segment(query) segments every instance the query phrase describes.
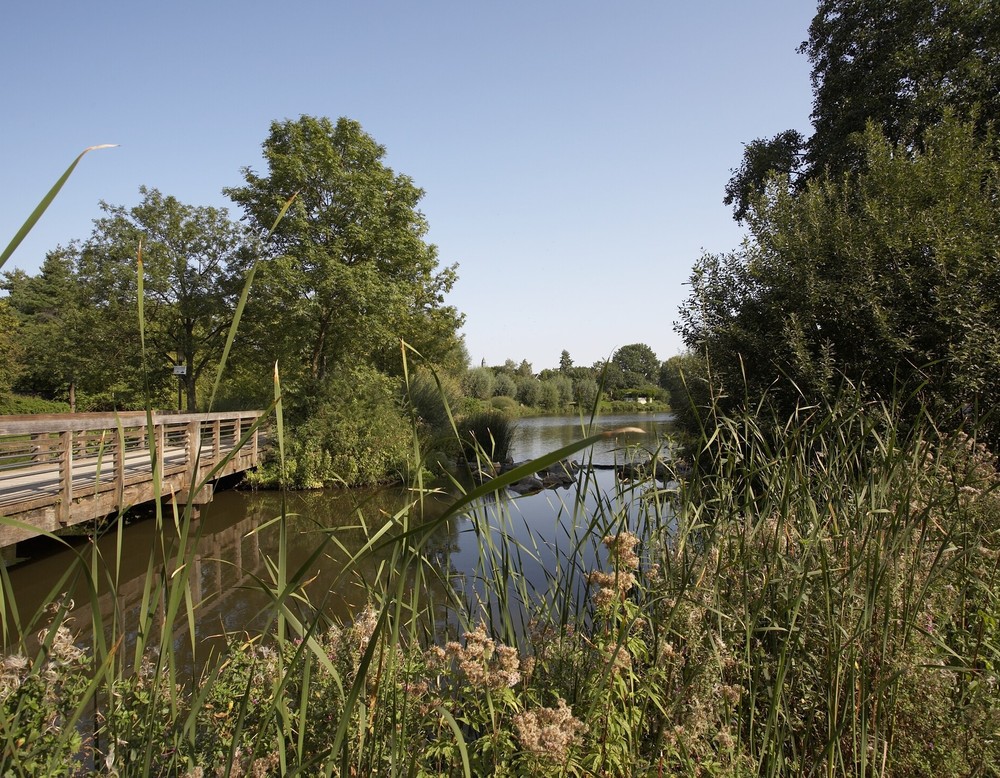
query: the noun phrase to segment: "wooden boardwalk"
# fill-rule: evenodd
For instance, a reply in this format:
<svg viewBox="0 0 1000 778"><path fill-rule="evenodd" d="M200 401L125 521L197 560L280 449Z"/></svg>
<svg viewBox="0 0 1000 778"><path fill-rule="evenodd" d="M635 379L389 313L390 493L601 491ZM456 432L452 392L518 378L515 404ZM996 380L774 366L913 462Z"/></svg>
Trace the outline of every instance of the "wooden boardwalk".
<svg viewBox="0 0 1000 778"><path fill-rule="evenodd" d="M187 502L194 487L198 489L194 502L210 500L213 480L257 466L259 459L259 433L256 426L260 411L201 414L153 414L151 432L144 413L98 414L59 414L32 416L0 416L0 548L34 536L103 517L156 498L154 472L158 474L161 496ZM150 439L154 442L155 457L151 454Z"/></svg>

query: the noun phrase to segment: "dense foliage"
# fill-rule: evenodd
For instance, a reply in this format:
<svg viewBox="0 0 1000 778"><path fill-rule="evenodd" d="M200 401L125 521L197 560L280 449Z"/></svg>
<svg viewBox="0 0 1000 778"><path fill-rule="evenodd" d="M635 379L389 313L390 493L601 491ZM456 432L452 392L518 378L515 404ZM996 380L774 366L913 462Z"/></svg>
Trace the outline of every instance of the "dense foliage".
<svg viewBox="0 0 1000 778"><path fill-rule="evenodd" d="M989 416L984 432L994 443L1000 442L1000 422L995 413L1000 397L1000 280L996 235L1000 234L1000 147L994 134L1000 112L1000 6L993 2L822 0L803 48L813 65L814 104L812 137L789 133L751 144L726 194L750 232L741 249L728 254L703 256L693 269L690 293L678 326L688 348L709 362L697 372L710 377L728 403L755 405L765 398L789 411L801 397L810 402L832 397L846 379L874 400L905 392L932 406L940 422L952 428Z"/></svg>
<svg viewBox="0 0 1000 778"><path fill-rule="evenodd" d="M244 211L244 224L232 221L225 210L189 205L142 186L138 206L102 206L89 239L52 250L35 277L18 270L2 276L8 296L0 310L0 394L67 402L77 410L105 410L153 406L205 411L234 319L242 319L216 398L216 408L267 407L273 399L272 377L276 363L283 379L293 465L283 480L300 486L369 484L400 477L409 440L402 342L409 344L412 361L437 365L445 376L465 372L467 356L457 332L463 317L443 300L456 278L455 266L439 268L435 247L426 242L427 222L417 208L423 193L407 176L396 173L382 163L386 152L355 121L306 118L274 123L264 146L267 175L244 170L245 185L226 190ZM145 329L145 351L140 344L140 321ZM32 407L21 400L7 407Z"/></svg>
<svg viewBox="0 0 1000 778"><path fill-rule="evenodd" d="M16 366L20 364L23 357L24 348L20 338L20 322L6 300L0 300L0 398L10 393L16 374Z"/></svg>
<svg viewBox="0 0 1000 778"><path fill-rule="evenodd" d="M752 237L741 252L704 258L696 265L688 304L682 314L684 338L691 348L708 352L717 380L731 392L780 397L787 406L798 392L809 398L830 396L845 373L876 396L889 397L898 384L920 385L942 412L968 413L995 408L1000 400L1000 274L995 237L1000 229L1000 173L991 139L980 143L969 126L950 120L928 131L922 152L891 145L874 126L860 141L865 169L845 180L822 176L794 195L779 187L758 202L750 223Z"/></svg>
<svg viewBox="0 0 1000 778"><path fill-rule="evenodd" d="M756 139L746 145L743 161L726 188L726 203L734 206L736 218L743 221L750 213L755 195L761 193L770 175L779 174L797 188L827 171L835 177L855 169L863 157L853 139L873 121L891 143L919 150L927 131L949 114L973 124L980 138L1000 117L1000 7L995 0L821 0L809 29L809 38L799 47L811 63L814 98L812 115L813 133L808 139L794 129L782 132L769 139Z"/></svg>

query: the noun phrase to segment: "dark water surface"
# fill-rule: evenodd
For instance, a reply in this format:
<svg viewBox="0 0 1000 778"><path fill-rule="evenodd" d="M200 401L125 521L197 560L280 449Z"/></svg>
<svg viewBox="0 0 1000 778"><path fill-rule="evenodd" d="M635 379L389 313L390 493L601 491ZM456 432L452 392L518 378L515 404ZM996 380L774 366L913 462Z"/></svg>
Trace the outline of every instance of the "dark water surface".
<svg viewBox="0 0 1000 778"><path fill-rule="evenodd" d="M282 514L282 495L274 492L224 491L202 510L198 525L200 540L191 572L193 600L200 604L196 631L198 638L261 629L272 612L270 599L259 582L272 582L280 542L277 523L258 529ZM454 574L490 575L496 560L483 563L482 534L505 533L526 549L522 565L532 586L542 591L561 555L579 545L578 532L599 500L613 501L628 498L612 470L584 469L577 485L522 497L509 494L440 524L428 544L437 565ZM162 545L153 519L132 521L120 536L115 532L96 540L76 538L71 549L49 550L7 571L9 589L5 594L8 636L54 597L64 592L76 601L72 627L86 638L96 606L106 624L115 612L123 624L134 623L140 607L151 551ZM300 570L311 605L335 616L345 615L366 602L365 580L374 580L387 553L368 559L349 576L343 576L344 561L365 543L367 536L415 500L405 488L376 490L329 490L290 493L284 496L288 523L287 545L290 575ZM669 428L669 414L641 414L603 417L593 431L638 426L648 434L611 437L574 457L580 462L610 465L630 457L646 458ZM520 419L514 449L515 461L535 458L576 441L588 432L575 416ZM89 561L95 554L108 562L108 571L99 573L97 586L87 585L79 572L59 582L80 555ZM455 497L447 495L423 502L424 519L438 517ZM108 577L116 578L117 598L109 592ZM475 599L475 582L465 588L468 599ZM16 616L10 606L10 592L18 607ZM588 545L588 560L596 553Z"/></svg>

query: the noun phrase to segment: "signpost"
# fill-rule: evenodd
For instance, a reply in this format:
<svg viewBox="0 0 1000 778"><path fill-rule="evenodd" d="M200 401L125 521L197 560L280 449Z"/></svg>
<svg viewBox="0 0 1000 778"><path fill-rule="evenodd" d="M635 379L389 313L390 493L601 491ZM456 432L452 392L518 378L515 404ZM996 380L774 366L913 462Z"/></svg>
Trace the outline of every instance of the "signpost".
<svg viewBox="0 0 1000 778"><path fill-rule="evenodd" d="M186 375L186 365L180 364L175 364L173 367L173 375L178 376L178 398L177 409L179 413L182 409L183 387Z"/></svg>

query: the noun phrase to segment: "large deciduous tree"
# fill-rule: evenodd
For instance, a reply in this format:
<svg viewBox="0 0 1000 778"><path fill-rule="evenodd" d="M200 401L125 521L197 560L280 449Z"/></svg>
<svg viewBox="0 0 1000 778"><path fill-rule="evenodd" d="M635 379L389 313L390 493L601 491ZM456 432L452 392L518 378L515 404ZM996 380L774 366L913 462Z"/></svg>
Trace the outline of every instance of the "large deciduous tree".
<svg viewBox="0 0 1000 778"><path fill-rule="evenodd" d="M629 388L638 388L657 384L659 374L660 362L655 353L648 345L641 343L636 343L623 346L616 351L611 361L623 373L624 387Z"/></svg>
<svg viewBox="0 0 1000 778"><path fill-rule="evenodd" d="M809 29L809 37L798 49L809 57L814 97L812 114L813 134L808 139L793 129L746 144L743 161L727 185L725 202L733 206L737 220L746 219L755 193L761 192L770 175L789 176L792 187L801 188L808 179L828 171L835 174L856 169L863 157L852 136L865 130L867 122L874 122L891 142L919 148L926 130L940 121L946 112L973 123L980 138L1000 117L1000 7L995 0L821 0Z"/></svg>
<svg viewBox="0 0 1000 778"><path fill-rule="evenodd" d="M245 185L224 190L242 208L250 224L260 231L270 229L284 203L294 196L294 201L273 235L270 260L262 264L248 333L262 356L282 359L291 382L298 381L303 395L316 394L330 372L339 366L363 362L391 374L399 371L400 338L407 341L431 360L446 359L456 348L461 316L442 299L456 279L454 266L439 268L436 247L425 241L428 225L417 206L424 193L407 176L396 173L384 163L385 149L365 133L358 122L342 118L335 125L327 118L304 117L273 123L263 147L266 174L244 169Z"/></svg>
<svg viewBox="0 0 1000 778"><path fill-rule="evenodd" d="M1000 118L1000 5L994 0L821 0L801 51L807 54L811 63L814 98L812 118L814 133L809 142L808 154L813 173L829 167L833 172L851 168L860 155L850 136L865 130L867 122L875 122L890 142L912 147L921 145L926 130L941 121L946 112L975 124L980 132Z"/></svg>
<svg viewBox="0 0 1000 778"><path fill-rule="evenodd" d="M92 236L82 247L78 273L105 322L119 328L134 350L138 352L137 260L141 253L144 277L144 314L146 319L148 371L154 386L165 386L174 361L187 369L182 381L189 411L197 409L197 381L219 359L232 318L236 300L250 256L246 231L228 218L227 210L186 205L153 189L140 188L141 202L132 208L100 204L106 215L96 220Z"/></svg>

